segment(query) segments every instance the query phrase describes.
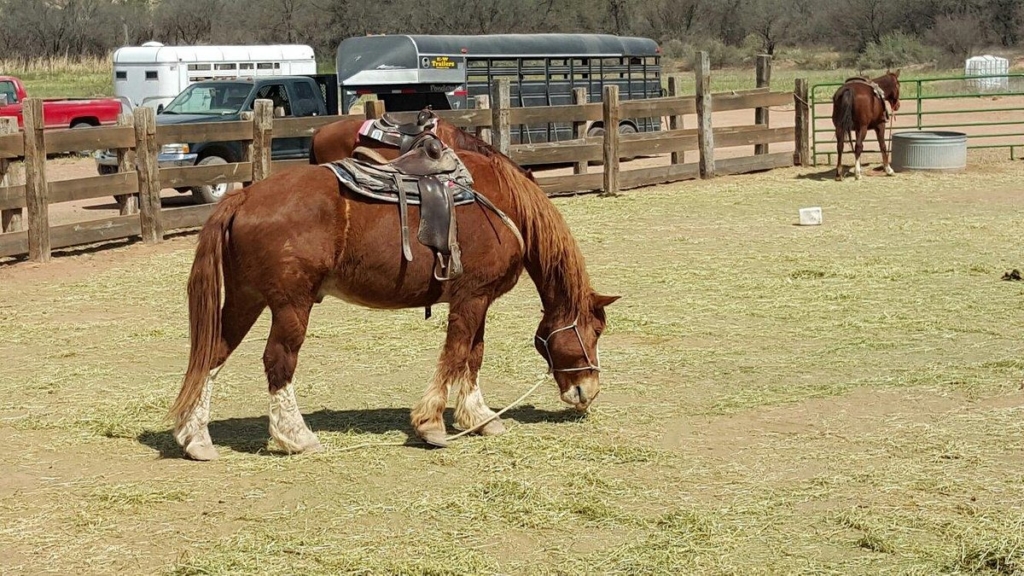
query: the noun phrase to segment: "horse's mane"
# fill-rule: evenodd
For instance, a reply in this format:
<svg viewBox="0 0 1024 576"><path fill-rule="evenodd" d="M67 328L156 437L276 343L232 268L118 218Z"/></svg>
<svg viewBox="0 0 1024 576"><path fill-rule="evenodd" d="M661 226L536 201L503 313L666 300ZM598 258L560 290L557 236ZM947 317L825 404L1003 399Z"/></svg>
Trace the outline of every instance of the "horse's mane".
<svg viewBox="0 0 1024 576"><path fill-rule="evenodd" d="M513 208L518 217L518 222L526 249L526 258L534 260L541 275L539 281L546 285L554 284L564 289L565 303L572 315L580 313L588 304L590 289L590 280L585 268L583 255L567 224L559 211L536 183L527 179L515 163L506 160L501 155L488 158L501 181L509 188L508 195Z"/></svg>
<svg viewBox="0 0 1024 576"><path fill-rule="evenodd" d="M515 167L524 175L534 182L537 182L531 171L520 166L495 147L472 134L471 134L449 122L447 126L451 129L452 137L457 148L479 153L489 157L498 157Z"/></svg>

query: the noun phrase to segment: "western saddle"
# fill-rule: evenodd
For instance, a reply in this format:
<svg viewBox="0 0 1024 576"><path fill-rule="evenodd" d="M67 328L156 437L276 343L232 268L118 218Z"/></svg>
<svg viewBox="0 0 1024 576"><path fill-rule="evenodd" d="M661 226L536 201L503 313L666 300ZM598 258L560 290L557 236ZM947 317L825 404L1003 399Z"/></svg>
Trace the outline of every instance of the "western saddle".
<svg viewBox="0 0 1024 576"><path fill-rule="evenodd" d="M386 113L380 119L367 120L361 127L359 131L360 136L372 139L389 145L399 149L400 153L404 154L416 146L418 142L428 134L433 134L438 118L429 107L419 112L415 121L402 124Z"/></svg>
<svg viewBox="0 0 1024 576"><path fill-rule="evenodd" d="M872 89L874 93L883 103L885 110L885 120L888 121L892 114L892 103L887 99L884 91L878 84L866 77L852 77L845 80L845 83L855 83L867 85Z"/></svg>

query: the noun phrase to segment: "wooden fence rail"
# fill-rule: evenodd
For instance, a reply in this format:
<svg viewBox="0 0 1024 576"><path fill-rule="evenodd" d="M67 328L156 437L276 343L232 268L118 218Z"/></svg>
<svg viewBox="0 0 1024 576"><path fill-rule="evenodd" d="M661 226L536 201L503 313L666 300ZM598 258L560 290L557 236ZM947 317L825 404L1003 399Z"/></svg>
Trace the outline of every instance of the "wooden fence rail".
<svg viewBox="0 0 1024 576"><path fill-rule="evenodd" d="M41 99L25 101L25 131L0 118L0 257L28 255L32 261L48 261L52 250L135 236L149 243L159 242L171 231L200 227L215 207L209 204L163 209L160 199L161 189L259 181L308 160L273 161L270 154L273 138L310 137L318 128L346 117L371 118L384 114L383 102L370 102L362 115L273 119L270 100L257 100L253 111L240 121L157 126L153 109L144 107L120 118L117 126L43 132ZM497 80L490 95L475 98L473 109L437 111L438 115L482 138L524 166L570 165L571 173L549 177L535 171L539 185L549 194L599 191L610 196L627 189L680 180L773 169L808 162L809 136L806 80L797 80L794 91L770 91L770 58L758 58L756 89L718 94L711 93L708 54L700 52L695 63L697 94L680 95L678 77L669 77L667 97L620 101L617 86L605 86L601 102L587 102L586 89L574 90L574 104L526 108L512 107L508 79ZM245 154L238 162L160 169L157 156L165 143L204 142L243 142ZM117 152L118 172L64 181L49 180L45 158L50 154L86 149L105 149ZM49 204L106 197L117 199L121 214L82 223L49 226ZM571 125L572 139L540 143L513 143L511 127L550 124ZM754 110L750 125L714 127L711 111ZM602 128L619 126L619 119L654 118L662 120L661 130L631 133ZM794 105L796 128L770 127L770 107ZM629 158L668 155L668 165L630 169ZM716 160L715 148L753 147L754 155ZM795 143L795 152L769 153L769 145L782 142ZM396 118L407 122L416 112L395 112ZM685 163L686 152L697 152L697 162ZM23 164L24 184L15 174ZM587 164L601 164L599 170L590 172ZM687 129L687 117L696 117Z"/></svg>

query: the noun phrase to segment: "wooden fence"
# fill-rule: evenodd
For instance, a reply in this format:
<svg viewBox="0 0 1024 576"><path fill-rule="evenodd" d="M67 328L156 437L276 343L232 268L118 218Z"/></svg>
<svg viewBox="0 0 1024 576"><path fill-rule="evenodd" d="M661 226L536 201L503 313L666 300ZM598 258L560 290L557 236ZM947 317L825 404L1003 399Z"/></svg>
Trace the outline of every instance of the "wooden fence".
<svg viewBox="0 0 1024 576"><path fill-rule="evenodd" d="M234 122L156 126L154 110L144 107L120 118L117 126L69 130L42 130L42 100L29 98L25 104L23 132L0 118L0 257L27 255L33 261L47 261L53 249L139 236L146 242L158 242L171 231L201 227L215 205L162 208L160 198L161 189L255 181L308 160L271 161L270 151L273 138L310 136L316 128L347 116L273 119L270 101L257 101L252 117ZM474 109L436 112L440 116L483 137L523 166L564 163L572 166L572 174L535 177L548 194L594 191L613 196L621 190L675 181L809 164L809 130L806 81L798 80L794 91L770 91L770 59L759 58L756 89L715 95L709 91L710 74L707 53L701 53L696 66L696 95L679 95L677 78L669 77L669 97L620 101L617 86L605 86L602 102L587 103L584 89L576 90L576 104L544 107L511 108L508 80L497 81L490 97L478 97ZM240 141L247 143L245 157L234 163L160 169L156 161L162 145L171 143ZM84 149L109 149L118 152L118 173L54 182L47 181L46 155ZM115 196L127 197L118 216L59 226L49 225L48 208L50 204ZM572 122L576 138L552 143L511 145L511 126ZM662 130L629 134L606 129L601 137L586 137L584 129L590 121L616 127L620 118L662 117L668 120ZM751 125L715 128L712 122L712 112L752 109ZM768 108L795 104L795 127L771 128ZM623 171L620 159L668 154L669 164ZM753 146L753 155L715 160L715 148ZM24 184L14 184L10 174L19 159L24 161ZM770 143L795 142L795 152L769 153ZM383 102L369 102L360 118L383 114ZM683 163L687 151L698 151L698 162ZM683 129L686 116L694 116L696 128ZM590 162L601 162L600 171L588 172ZM416 113L395 113L398 118Z"/></svg>

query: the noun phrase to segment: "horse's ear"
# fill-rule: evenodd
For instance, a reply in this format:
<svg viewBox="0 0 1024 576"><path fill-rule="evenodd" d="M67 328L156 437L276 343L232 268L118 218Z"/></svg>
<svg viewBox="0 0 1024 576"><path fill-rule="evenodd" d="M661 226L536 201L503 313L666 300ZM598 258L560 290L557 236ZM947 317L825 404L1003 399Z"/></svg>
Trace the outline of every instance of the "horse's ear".
<svg viewBox="0 0 1024 576"><path fill-rule="evenodd" d="M610 305L621 298L621 296L608 296L594 293L593 298L593 303L595 308L600 308L602 309Z"/></svg>
<svg viewBox="0 0 1024 576"><path fill-rule="evenodd" d="M900 69L898 69L894 72L893 73L894 77L898 78L900 74Z"/></svg>

